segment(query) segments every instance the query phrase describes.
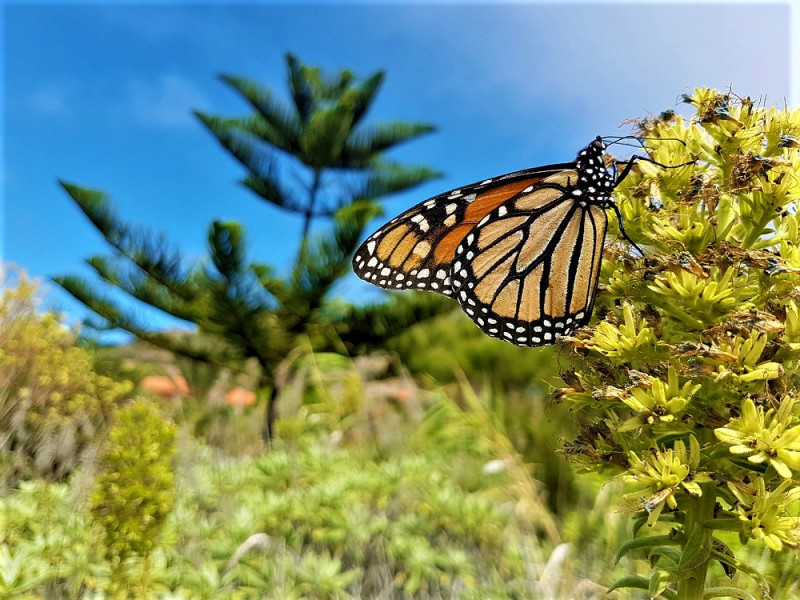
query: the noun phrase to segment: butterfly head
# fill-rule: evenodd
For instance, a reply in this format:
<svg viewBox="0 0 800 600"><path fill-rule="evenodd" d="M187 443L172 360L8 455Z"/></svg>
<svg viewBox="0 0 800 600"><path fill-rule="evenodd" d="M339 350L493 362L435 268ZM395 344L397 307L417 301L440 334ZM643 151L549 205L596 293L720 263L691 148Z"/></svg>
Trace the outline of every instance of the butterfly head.
<svg viewBox="0 0 800 600"><path fill-rule="evenodd" d="M586 201L606 207L611 205L610 195L615 186L615 179L613 174L607 169L604 157L606 146L602 138L599 136L580 152L576 158L576 164L578 175L578 187L585 195Z"/></svg>
<svg viewBox="0 0 800 600"><path fill-rule="evenodd" d="M585 174L589 174L596 173L601 170L605 170L604 154L605 154L606 145L599 136L586 147L579 152L576 158L576 165L580 173Z"/></svg>

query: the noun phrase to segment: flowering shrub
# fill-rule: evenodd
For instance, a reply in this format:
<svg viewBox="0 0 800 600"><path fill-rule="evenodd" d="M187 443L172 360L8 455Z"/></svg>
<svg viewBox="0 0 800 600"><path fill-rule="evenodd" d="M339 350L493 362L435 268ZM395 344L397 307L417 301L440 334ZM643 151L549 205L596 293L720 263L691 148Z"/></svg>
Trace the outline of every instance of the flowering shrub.
<svg viewBox="0 0 800 600"><path fill-rule="evenodd" d="M4 289L0 298L0 428L0 479L8 487L21 478L34 477L62 479L72 471L86 451L90 450L115 406L125 400L132 387L130 382L118 382L94 372L89 353L74 345L75 335L63 325L57 314L37 312L38 297L36 287L23 273L6 270L0 276Z"/></svg>
<svg viewBox="0 0 800 600"><path fill-rule="evenodd" d="M581 435L566 450L590 470L612 469L637 486L627 497L637 515L637 539L620 549L620 556L635 549L647 549L653 570L650 578L629 577L613 586L649 589L650 595L686 599L730 596L731 588L704 589L710 563L719 562L730 577L739 569L758 579L764 590L767 586L756 571L738 561L723 532L737 532L742 542L755 541L776 552L800 546L800 521L791 507L800 497L800 406L796 403L800 373L800 251L797 206L800 193L800 112L757 106L750 100L701 88L685 100L697 108L689 121L668 112L638 124L652 159L664 165L695 164L667 169L641 160L615 193L627 233L645 249L645 258L632 257L623 243L608 247L602 269L598 304L599 322L566 341L581 358L578 369L563 376L568 386L556 394L578 414Z"/></svg>
<svg viewBox="0 0 800 600"><path fill-rule="evenodd" d="M148 560L152 551L159 546L160 537L175 502L175 486L173 464L177 428L162 417L157 406L147 400L139 399L117 411L115 424L109 429L106 452L101 462L101 469L91 501L91 511L95 522L103 532L105 550L112 576L111 597L121 597L140 588L148 590ZM131 563L143 571L131 568Z"/></svg>

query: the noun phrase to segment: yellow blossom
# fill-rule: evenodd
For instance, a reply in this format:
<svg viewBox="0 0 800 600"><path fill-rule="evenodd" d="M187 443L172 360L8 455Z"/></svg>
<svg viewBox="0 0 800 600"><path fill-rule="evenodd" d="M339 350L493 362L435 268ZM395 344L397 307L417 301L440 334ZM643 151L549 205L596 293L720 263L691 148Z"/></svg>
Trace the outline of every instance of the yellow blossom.
<svg viewBox="0 0 800 600"><path fill-rule="evenodd" d="M791 471L800 469L800 425L792 426L795 422L792 412L795 399L786 395L777 411L771 408L765 412L763 407L756 407L752 399L748 398L743 401L741 416L731 420L726 427L716 429L715 434L718 439L730 446L729 450L732 454L746 456L750 462L758 464L766 462L773 466L779 475L785 479L789 479L793 476Z"/></svg>
<svg viewBox="0 0 800 600"><path fill-rule="evenodd" d="M753 493L746 493L741 486L727 485L740 502L736 508L746 534L751 538L762 541L767 547L774 551L781 551L784 545L795 548L800 546L800 518L789 515L787 508L800 499L800 487L795 486L791 480L784 480L774 491L767 491L763 477L757 477L754 482L755 486Z"/></svg>

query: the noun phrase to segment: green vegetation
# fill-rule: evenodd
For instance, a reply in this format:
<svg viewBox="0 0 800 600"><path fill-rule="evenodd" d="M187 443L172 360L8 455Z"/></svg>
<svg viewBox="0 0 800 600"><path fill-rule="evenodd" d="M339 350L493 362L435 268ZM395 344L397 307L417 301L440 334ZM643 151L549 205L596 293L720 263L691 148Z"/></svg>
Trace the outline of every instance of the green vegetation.
<svg viewBox="0 0 800 600"><path fill-rule="evenodd" d="M108 445L102 459L90 508L92 519L103 532L105 555L110 565L112 597L126 596L139 597L148 595L136 590L148 591L150 574L149 561L151 553L158 544L168 516L172 510L175 498L174 477L172 462L175 450L175 427L165 422L155 405L145 400L138 400L116 411L116 424L108 431Z"/></svg>
<svg viewBox="0 0 800 600"><path fill-rule="evenodd" d="M5 490L21 479L36 478L63 480L85 456L93 452L97 437L102 435L109 417L115 406L126 397L133 385L126 381L117 381L94 372L90 355L82 349L74 347L75 337L53 314L40 314L35 311L37 300L34 284L21 272L7 269L0 277L3 290L0 296L0 420L3 424L0 439L0 490Z"/></svg>
<svg viewBox="0 0 800 600"><path fill-rule="evenodd" d="M668 115L640 124L653 158L660 163L678 165L694 159L692 166L667 170L642 161L616 192L628 234L649 251L645 262L632 260L613 245L601 272L603 321L578 333L570 343L582 360L560 395L582 422L580 437L568 449L586 468L620 474L636 488L626 496L635 514L637 539L621 547L618 554L644 553L654 567L649 577L627 577L613 586L647 589L650 595L685 600L737 596L742 574L752 577L764 591L769 583L755 565L741 558L740 544L751 542L776 553L800 547L799 488L794 478L800 473L800 407L796 407L796 391L800 382L797 280L800 239L796 209L800 194L800 161L796 150L800 133L800 112L765 110L749 100L704 89L685 99L698 109L691 122ZM734 581L710 588L705 582L715 564Z"/></svg>

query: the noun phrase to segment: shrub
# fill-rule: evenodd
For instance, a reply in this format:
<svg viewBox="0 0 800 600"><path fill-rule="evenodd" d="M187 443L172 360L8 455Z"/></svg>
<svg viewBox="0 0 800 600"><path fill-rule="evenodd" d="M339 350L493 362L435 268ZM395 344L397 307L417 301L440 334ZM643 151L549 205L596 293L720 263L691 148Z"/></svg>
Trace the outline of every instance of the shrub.
<svg viewBox="0 0 800 600"><path fill-rule="evenodd" d="M75 336L54 313L39 313L36 309L38 302L36 287L22 271L7 271L0 276L5 287L0 298L0 424L0 480L8 487L21 478L38 477L63 480L93 447L98 435L102 434L112 409L126 397L132 386L127 382L118 382L93 372L90 357L86 351L74 346Z"/></svg>
<svg viewBox="0 0 800 600"><path fill-rule="evenodd" d="M160 541L160 535L171 512L175 498L174 475L172 462L175 451L176 427L165 421L154 404L145 400L138 400L116 411L116 422L108 432L108 446L101 462L101 469L92 498L91 509L95 522L103 532L106 554L112 573L112 596L123 596L133 590L147 590L149 584L147 563L150 554Z"/></svg>
<svg viewBox="0 0 800 600"><path fill-rule="evenodd" d="M668 114L640 124L653 159L668 166L695 160L694 166L668 170L642 161L615 192L627 232L636 243L646 248L646 260L633 260L620 245L609 247L601 272L600 322L576 335L570 343L583 360L577 371L564 376L569 386L558 394L577 414L583 430L568 451L590 469L616 472L637 488L627 496L636 515L636 531L648 534L620 548L620 554L645 549L654 568L649 578L629 578L616 585L648 589L651 595L689 599L730 595L745 583L704 590L709 565L719 563L726 574L748 573L766 590L766 582L757 570L738 559L735 533L742 543L755 542L775 553L800 546L799 522L792 508L800 497L794 478L800 473L800 407L796 402L800 371L800 301L797 284L800 271L800 233L796 211L800 193L800 111L758 108L751 100L704 89L685 99L698 109L691 121Z"/></svg>

